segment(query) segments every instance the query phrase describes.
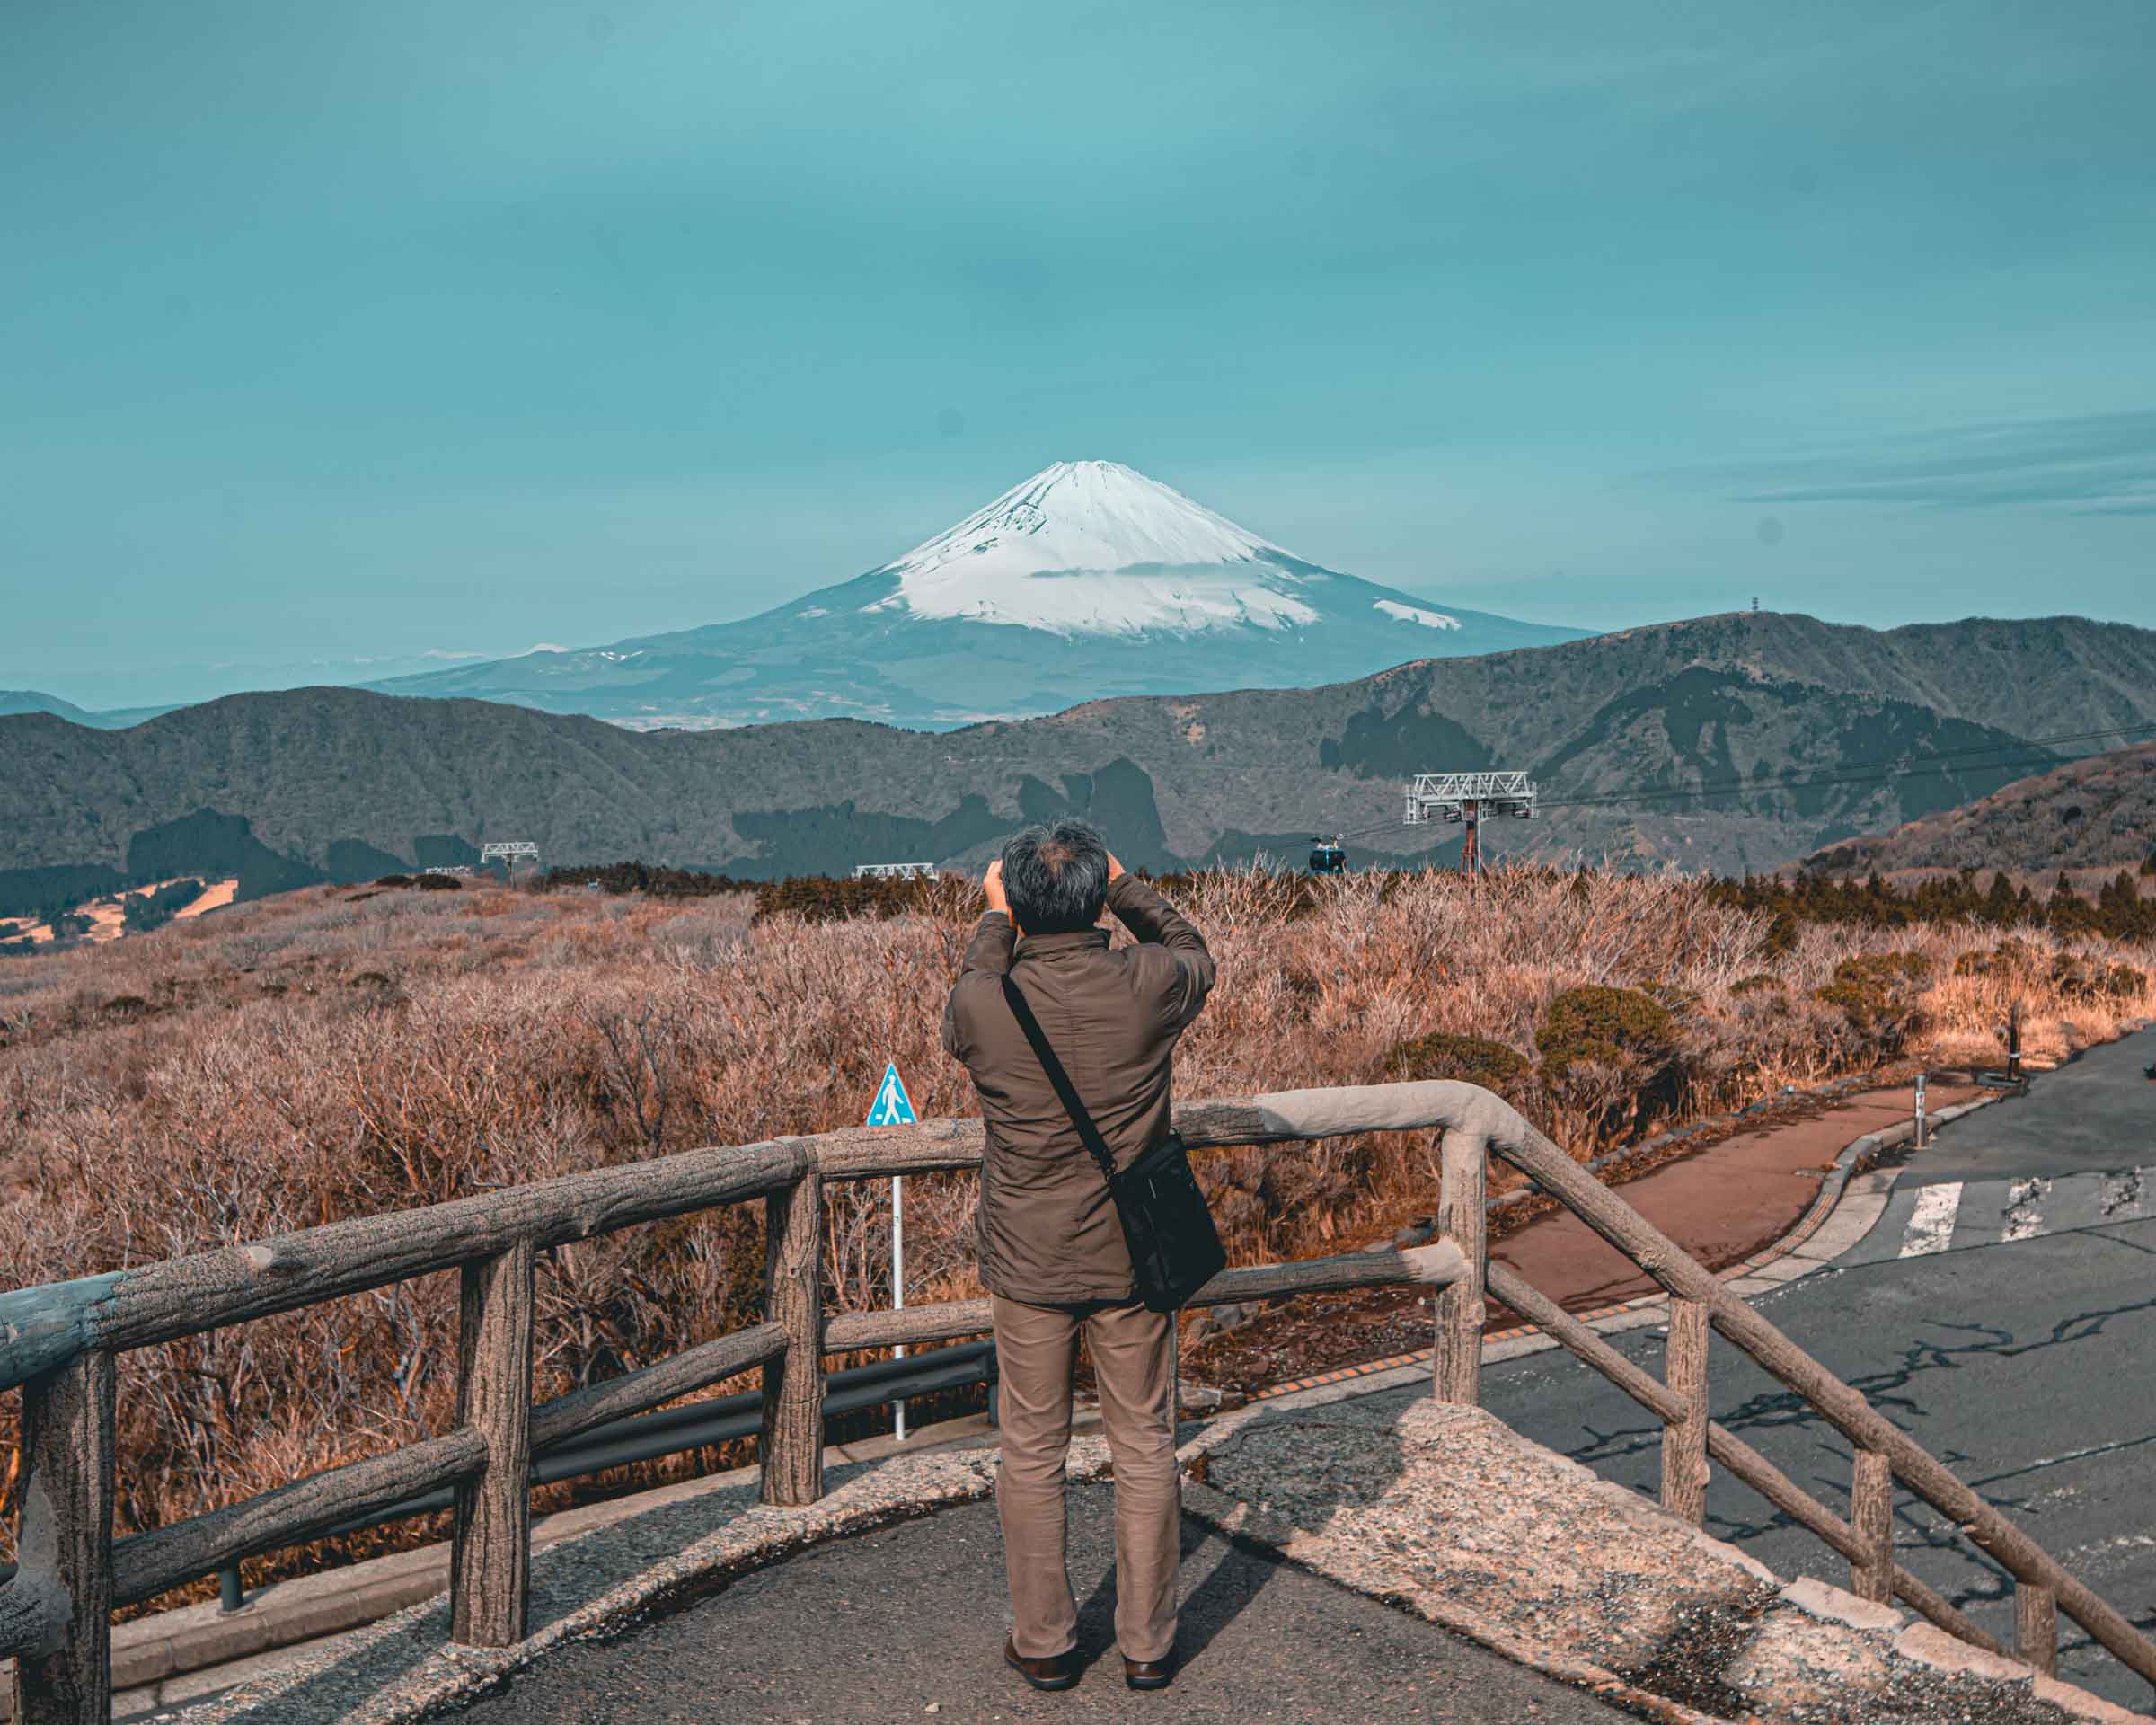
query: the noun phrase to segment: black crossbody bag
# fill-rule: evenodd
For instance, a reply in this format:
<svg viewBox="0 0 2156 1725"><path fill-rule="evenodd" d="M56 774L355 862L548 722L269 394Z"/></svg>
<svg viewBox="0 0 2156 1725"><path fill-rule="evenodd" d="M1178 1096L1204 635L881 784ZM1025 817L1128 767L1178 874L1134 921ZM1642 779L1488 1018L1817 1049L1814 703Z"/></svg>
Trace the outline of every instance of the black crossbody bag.
<svg viewBox="0 0 2156 1725"><path fill-rule="evenodd" d="M1112 1155L1021 991L1007 974L1001 979L1004 995L1036 1057L1104 1177L1120 1220L1140 1297L1148 1310L1172 1314L1226 1265L1226 1256L1206 1201L1188 1163L1186 1146L1172 1130L1121 1173L1115 1170Z"/></svg>

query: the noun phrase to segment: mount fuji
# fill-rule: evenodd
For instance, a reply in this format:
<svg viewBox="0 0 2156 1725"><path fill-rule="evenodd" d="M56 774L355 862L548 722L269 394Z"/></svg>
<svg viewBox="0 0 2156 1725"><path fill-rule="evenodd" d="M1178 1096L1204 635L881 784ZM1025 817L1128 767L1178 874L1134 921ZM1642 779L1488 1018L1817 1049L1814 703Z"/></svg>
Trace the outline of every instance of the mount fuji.
<svg viewBox="0 0 2156 1725"><path fill-rule="evenodd" d="M897 560L750 618L577 650L546 650L373 685L393 694L480 697L558 712L587 713L635 728L702 728L845 715L929 730L1053 712L1097 697L1318 685L1360 677L1406 661L1552 644L1588 632L1508 620L1364 580L1304 560L1133 469L1109 461L1057 462Z"/></svg>

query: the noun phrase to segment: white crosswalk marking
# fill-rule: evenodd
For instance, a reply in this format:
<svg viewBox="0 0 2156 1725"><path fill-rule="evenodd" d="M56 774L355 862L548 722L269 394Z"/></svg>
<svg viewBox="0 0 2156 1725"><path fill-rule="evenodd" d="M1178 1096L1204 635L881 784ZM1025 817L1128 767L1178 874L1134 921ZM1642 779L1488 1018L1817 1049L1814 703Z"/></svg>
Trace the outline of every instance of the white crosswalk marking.
<svg viewBox="0 0 2156 1725"><path fill-rule="evenodd" d="M1919 1194L1898 1256L1904 1258L1946 1251L1950 1242L1963 1189L1962 1181L1942 1183L1924 1188Z"/></svg>
<svg viewBox="0 0 2156 1725"><path fill-rule="evenodd" d="M1867 1240L1846 1261L1870 1263L2020 1243L2156 1218L2156 1165L1994 1181L1948 1181L1900 1190Z"/></svg>
<svg viewBox="0 0 2156 1725"><path fill-rule="evenodd" d="M2052 1191L2053 1182L2050 1179L2032 1179L2014 1181L2010 1190L2001 1243L2011 1243L2039 1236L2049 1232L2042 1216L2042 1206Z"/></svg>

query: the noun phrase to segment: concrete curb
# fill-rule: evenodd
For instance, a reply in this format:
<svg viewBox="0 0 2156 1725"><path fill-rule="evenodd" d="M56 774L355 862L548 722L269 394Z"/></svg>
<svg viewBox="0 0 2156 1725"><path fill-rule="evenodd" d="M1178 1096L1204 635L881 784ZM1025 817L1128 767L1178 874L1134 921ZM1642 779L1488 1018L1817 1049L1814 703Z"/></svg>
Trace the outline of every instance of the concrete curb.
<svg viewBox="0 0 2156 1725"><path fill-rule="evenodd" d="M119 1721L189 1703L255 1680L408 1608L440 1597L448 1589L448 1547L438 1544L273 1584L256 1592L241 1612L227 1614L211 1601L119 1624L113 1632L114 1716ZM710 1494L757 1489L758 1471L752 1465L561 1511L534 1521L533 1559L562 1544L655 1510L689 1504ZM993 1436L985 1416L974 1415L916 1430L903 1450L981 1447ZM826 1448L826 1466L837 1469L902 1453L895 1438L884 1436ZM1074 1433L1084 1435L1099 1429L1095 1411L1074 1419ZM0 1684L0 1722L13 1718L12 1685Z"/></svg>
<svg viewBox="0 0 2156 1725"><path fill-rule="evenodd" d="M1528 1641L1469 1608L1425 1596L1411 1603L1392 1599L1421 1617L1519 1665L1589 1690L1615 1703L1672 1725L1727 1725L1727 1721L1633 1685L1613 1671L1551 1643ZM1224 1535L1249 1540L1300 1561L1294 1549L1303 1532L1238 1499L1192 1480L1183 1483L1183 1511Z"/></svg>
<svg viewBox="0 0 2156 1725"><path fill-rule="evenodd" d="M1782 1586L1763 1615L1749 1644L1732 1664L1733 1685L1750 1694L1832 1694L1855 1676L1882 1689L1907 1681L1910 1675L1947 1680L1971 1679L2025 1693L2031 1702L2090 1725L2146 1725L2149 1718L2014 1660L1977 1649L1897 1608L1871 1603L1827 1583L1807 1578Z"/></svg>
<svg viewBox="0 0 2156 1725"><path fill-rule="evenodd" d="M751 1486L736 1486L740 1502L703 1511L719 1525L685 1544L673 1544L667 1527L651 1529L658 1549L639 1552L630 1529L617 1524L614 1543L591 1536L566 1539L533 1560L533 1611L544 1626L520 1643L499 1650L450 1645L447 1601L437 1598L308 1649L238 1690L162 1718L208 1725L410 1725L489 1690L562 1642L615 1632L624 1620L686 1591L773 1561L803 1547L992 1494L994 1457L985 1450L951 1447L928 1453L888 1455L874 1465L853 1464L818 1503L792 1509L755 1504ZM1086 1482L1106 1476L1109 1457L1103 1439L1086 1436L1072 1441L1069 1477Z"/></svg>

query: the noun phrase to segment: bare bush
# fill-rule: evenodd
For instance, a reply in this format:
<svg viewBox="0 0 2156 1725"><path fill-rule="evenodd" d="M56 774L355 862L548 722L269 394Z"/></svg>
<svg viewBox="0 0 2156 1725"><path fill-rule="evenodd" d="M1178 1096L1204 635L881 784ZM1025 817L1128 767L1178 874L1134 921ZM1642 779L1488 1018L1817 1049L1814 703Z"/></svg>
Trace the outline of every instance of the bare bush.
<svg viewBox="0 0 2156 1725"><path fill-rule="evenodd" d="M973 1113L971 1082L940 1048L939 1019L979 900L961 880L916 889L898 915L808 921L774 899L519 893L482 884L458 895L309 889L116 942L0 966L0 1270L10 1286L51 1281L640 1157L859 1123L888 1060L897 1060L923 1115ZM1890 1036L1929 1060L1998 1060L1994 1028L2019 998L2031 1052L2054 1058L2154 1008L2147 950L2036 931L1789 924L1723 902L1685 879L1497 871L1471 888L1454 874L1299 881L1241 871L1170 883L1215 947L1222 980L1178 1060L1183 1096L1383 1081L1406 1071L1400 1048L1471 1052L1510 1076L1510 1099L1578 1155L1646 1123L1636 1092L1651 1078L1682 1119L1870 1066ZM454 1418L455 1277L440 1276L128 1357L121 1389L122 1532L161 1525L446 1428ZM556 1250L541 1266L538 1393L550 1395L753 1322L762 1293L761 1212L747 1206ZM1322 1253L1432 1208L1436 1179L1429 1135L1390 1134L1198 1158L1236 1261ZM907 1180L908 1300L972 1295L974 1180L956 1174ZM1643 990L1669 1021L1651 1068L1636 1048L1585 1048L1557 1072L1537 1042L1555 999L1577 989ZM888 1303L888 1188L867 1181L831 1189L826 1274L838 1306Z"/></svg>

